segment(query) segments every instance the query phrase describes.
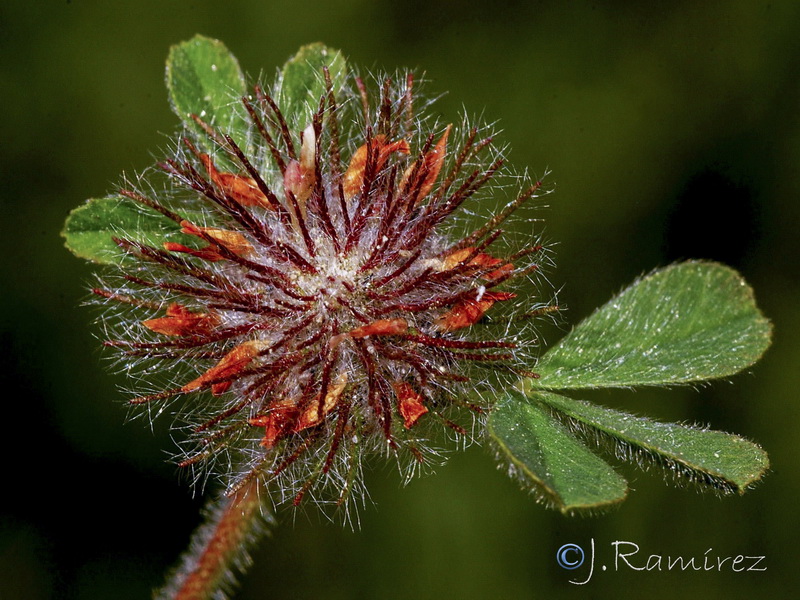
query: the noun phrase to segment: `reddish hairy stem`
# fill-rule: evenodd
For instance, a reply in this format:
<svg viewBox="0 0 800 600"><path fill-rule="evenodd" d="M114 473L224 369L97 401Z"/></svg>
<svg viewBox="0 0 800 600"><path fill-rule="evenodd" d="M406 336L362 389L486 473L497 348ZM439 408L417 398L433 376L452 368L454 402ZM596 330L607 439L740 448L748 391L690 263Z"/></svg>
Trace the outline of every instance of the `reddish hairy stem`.
<svg viewBox="0 0 800 600"><path fill-rule="evenodd" d="M211 508L206 522L194 534L189 552L184 557L182 563L159 597L174 600L201 600L213 598L219 590L234 583L235 571L242 571L248 564L247 551L256 541L264 531L261 512L260 485L258 478L254 478L230 497L224 497Z"/></svg>

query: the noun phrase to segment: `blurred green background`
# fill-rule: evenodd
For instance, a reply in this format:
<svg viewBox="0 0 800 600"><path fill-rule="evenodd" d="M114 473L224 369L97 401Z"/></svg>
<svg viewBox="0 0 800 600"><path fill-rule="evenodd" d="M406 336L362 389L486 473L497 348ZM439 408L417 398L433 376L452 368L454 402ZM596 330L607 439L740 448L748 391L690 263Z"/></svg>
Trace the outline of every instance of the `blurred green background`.
<svg viewBox="0 0 800 600"><path fill-rule="evenodd" d="M3 108L2 173L2 410L3 492L0 498L0 599L145 598L184 548L202 504L165 458L171 446L166 418L151 432L141 420L126 424L119 377L106 373L86 299L91 268L65 251L58 235L67 212L86 198L110 191L121 173L144 169L177 126L163 87L163 65L169 46L198 32L224 40L250 74L271 73L302 44L318 40L343 49L353 63L386 70L409 66L427 72L429 93L450 92L434 105L444 121L456 120L461 109L499 123L514 166L540 174L549 167L557 191L548 198L546 235L557 242L557 269L550 274L573 324L635 277L657 266L690 257L721 260L739 269L755 288L760 305L776 326L774 346L750 374L702 388L594 394L591 399L657 418L701 422L757 440L771 453L772 473L744 497L721 498L665 485L662 474L623 467L635 490L617 512L595 518L567 518L538 506L499 471L480 447L455 456L435 474L403 488L396 473L381 466L368 475L374 503L362 511L360 532L325 521L312 509L280 515L282 523L260 547L239 598L712 598L785 597L798 570L798 426L800 198L800 3L791 1L625 2L461 2L454 0L205 1L143 0L132 2L5 0L0 6L0 82ZM611 542L634 541L645 555L717 556L764 555L767 572L638 572L612 569ZM586 587L567 583L588 573L562 571L554 561L557 548L572 541L587 548L594 537L599 565ZM562 334L553 328L544 335L552 343Z"/></svg>

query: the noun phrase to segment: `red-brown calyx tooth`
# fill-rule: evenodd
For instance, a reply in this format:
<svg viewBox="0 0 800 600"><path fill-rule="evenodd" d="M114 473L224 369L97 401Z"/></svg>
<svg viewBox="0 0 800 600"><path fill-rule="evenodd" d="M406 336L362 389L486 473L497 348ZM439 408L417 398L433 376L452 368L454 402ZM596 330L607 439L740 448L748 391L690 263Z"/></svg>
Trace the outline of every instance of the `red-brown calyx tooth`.
<svg viewBox="0 0 800 600"><path fill-rule="evenodd" d="M407 168L401 180L400 187L401 192L410 192L415 194L416 204L420 203L431 191L444 163L447 141L452 125L448 125L441 137L433 148ZM417 190L413 191L416 186Z"/></svg>
<svg viewBox="0 0 800 600"><path fill-rule="evenodd" d="M296 432L311 427L320 423L324 417L328 414L335 408L347 385L348 381L348 376L346 371L342 371L334 384L330 386L325 396L324 400L321 404L319 394L315 399L306 409L300 417L297 423L293 429Z"/></svg>
<svg viewBox="0 0 800 600"><path fill-rule="evenodd" d="M179 303L171 303L167 308L165 317L146 320L142 322L144 326L153 331L164 335L175 336L201 335L210 332L219 322L219 316L214 313L200 313L192 312Z"/></svg>
<svg viewBox="0 0 800 600"><path fill-rule="evenodd" d="M499 278L511 272L514 268L513 264L509 263L485 253L478 253L466 264L484 269L502 265L498 268L480 276L489 281ZM476 251L473 247L467 247L462 249L454 251L445 258L442 265L442 271L450 270L459 266Z"/></svg>
<svg viewBox="0 0 800 600"><path fill-rule="evenodd" d="M242 234L232 231L223 229L207 227L199 227L186 220L181 221L182 233L193 235L205 240L214 240L207 246L200 249L193 249L181 244L166 241L163 246L167 251L186 253L211 262L215 262L226 258L220 251L220 246L238 256L245 257L255 252L252 245Z"/></svg>
<svg viewBox="0 0 800 600"><path fill-rule="evenodd" d="M214 395L220 395L229 389L234 379L258 356L259 352L267 347L269 343L259 340L252 340L238 345L229 352L215 365L198 377L183 386L181 390L186 393L195 391L211 383L211 390Z"/></svg>
<svg viewBox="0 0 800 600"><path fill-rule="evenodd" d="M481 319L484 314L492 307L495 302L507 300L516 297L516 294L508 292L494 292L486 291L482 293L479 291L475 298L469 298L461 301L454 305L451 309L436 320L435 324L437 329L441 331L452 331L466 327L474 324Z"/></svg>
<svg viewBox="0 0 800 600"><path fill-rule="evenodd" d="M346 199L350 199L362 189L368 158L370 151L378 155L373 159L375 163L374 173L378 173L385 165L392 153L397 152L407 155L410 151L410 147L406 139L388 143L385 135L379 134L374 137L369 144L364 144L356 150L343 177L343 191Z"/></svg>
<svg viewBox="0 0 800 600"><path fill-rule="evenodd" d="M178 243L172 242L166 242L162 245L167 251L174 252L185 253L210 262L215 262L223 260L223 256L219 253L219 249L212 244L200 249L194 249Z"/></svg>
<svg viewBox="0 0 800 600"><path fill-rule="evenodd" d="M265 437L261 440L261 445L268 448L274 447L277 442L288 433L296 433L319 424L337 405L347 385L348 377L346 372L342 372L335 383L328 389L324 401L320 402L319 393L300 415L300 409L297 402L292 400L281 400L273 403L268 410L267 414L257 416L248 420L250 425L265 428Z"/></svg>
<svg viewBox="0 0 800 600"><path fill-rule="evenodd" d="M385 319L377 320L371 323L355 328L348 333L349 337L356 339L366 337L372 335L398 335L406 332L408 328L408 322L402 318L395 318L393 319Z"/></svg>
<svg viewBox="0 0 800 600"><path fill-rule="evenodd" d="M271 448L292 429L292 424L296 422L299 414L299 409L294 401L288 400L281 400L273 403L266 414L257 416L248 420L249 425L257 427L264 427L265 431L265 435L260 444L267 448Z"/></svg>
<svg viewBox="0 0 800 600"><path fill-rule="evenodd" d="M242 206L259 206L275 210L273 205L259 188L255 180L249 177L219 171L208 154L200 154L200 158L212 182L216 185L226 194Z"/></svg>
<svg viewBox="0 0 800 600"><path fill-rule="evenodd" d="M404 421L404 425L406 429L410 429L418 420L423 415L428 412L428 408L424 406L422 395L415 391L411 385L405 382L394 382L393 386L398 402L398 409Z"/></svg>
<svg viewBox="0 0 800 600"><path fill-rule="evenodd" d="M400 335L407 332L408 328L408 322L402 318L396 318L392 319L383 319L355 328L348 332L333 336L330 341L330 347L334 348L346 338L359 339L374 335L380 336L385 335L389 336L394 335Z"/></svg>

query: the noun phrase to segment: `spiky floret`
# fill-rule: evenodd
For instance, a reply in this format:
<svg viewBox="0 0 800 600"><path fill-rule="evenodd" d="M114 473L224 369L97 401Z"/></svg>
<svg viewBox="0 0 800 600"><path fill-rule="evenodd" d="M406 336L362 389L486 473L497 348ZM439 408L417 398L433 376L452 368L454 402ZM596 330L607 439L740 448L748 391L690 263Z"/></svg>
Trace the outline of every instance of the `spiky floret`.
<svg viewBox="0 0 800 600"><path fill-rule="evenodd" d="M155 194L129 186L119 193L176 221L194 245L165 240L159 248L119 236L116 242L138 265L106 279L93 291L112 308L105 318L110 345L145 368L138 379L149 380L169 363L178 365L177 384L131 399L131 404L163 408L175 399L181 401L180 417L189 431L179 463L187 467L226 462L220 473L231 495L255 478L276 483L280 499L298 503L308 493L318 500L344 501L360 484L362 454L375 453L409 457L412 465L425 462L431 429L442 425L462 437L471 435L453 420L458 408L480 420L485 408L465 400L493 371L521 372L530 343L516 338L511 324L500 328L501 339L486 339L485 314L497 304L520 301L509 286L538 272L544 249L535 243L503 257L494 251L504 220L541 190L536 181L477 229L452 240L454 216L466 201L489 188L504 163L488 137L481 137L479 128L430 127L414 113L414 77L380 81L380 91L371 94L357 76L351 88L335 94L326 72L327 87L309 124L287 123L271 93L258 86L241 101L251 124L251 137L243 148L224 132L194 116L208 138L186 137L179 141L174 156L158 165L170 181L166 193ZM526 304L520 315L530 318L553 307Z"/></svg>

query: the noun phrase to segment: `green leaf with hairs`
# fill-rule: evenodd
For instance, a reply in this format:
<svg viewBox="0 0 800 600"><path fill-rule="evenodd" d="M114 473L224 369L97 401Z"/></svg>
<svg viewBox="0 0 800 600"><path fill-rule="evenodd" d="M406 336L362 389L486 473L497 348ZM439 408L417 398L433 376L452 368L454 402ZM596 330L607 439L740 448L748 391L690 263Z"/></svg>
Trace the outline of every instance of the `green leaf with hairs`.
<svg viewBox="0 0 800 600"><path fill-rule="evenodd" d="M531 395L531 399L539 401L557 411L578 427L594 437L612 442L618 455L637 462L654 463L669 469L675 476L727 493L735 492L742 493L762 476L769 466L768 455L757 445L733 434L673 423L663 423L547 392L538 392Z"/></svg>
<svg viewBox="0 0 800 600"><path fill-rule="evenodd" d="M486 432L496 449L497 457L519 481L541 499L565 513L604 508L624 500L628 490L626 481L604 461L592 452L545 408L535 402L514 393L491 410Z"/></svg>
<svg viewBox="0 0 800 600"><path fill-rule="evenodd" d="M344 83L347 75L346 60L340 51L328 47L321 43L314 43L302 47L282 68L280 90L278 104L290 128L295 131L301 131L310 124L314 113L318 110L320 99L326 91L326 86L323 67L328 68L334 92L338 92Z"/></svg>
<svg viewBox="0 0 800 600"><path fill-rule="evenodd" d="M707 262L685 262L656 271L636 282L582 322L542 357L535 369L541 378L526 380L523 387L528 390L543 389L595 388L679 384L730 376L751 365L761 357L771 342L771 324L757 308L752 290L737 272L723 265Z"/></svg>
<svg viewBox="0 0 800 600"><path fill-rule="evenodd" d="M187 245L196 244L197 237L182 234L180 225L155 210L122 196L116 196L89 200L72 211L66 220L62 235L65 239L65 246L77 256L100 264L120 264L130 256L115 243L114 238L122 238L160 248L165 241L172 241Z"/></svg>
<svg viewBox="0 0 800 600"><path fill-rule="evenodd" d="M216 148L207 133L195 119L193 115L223 134L230 135L243 150L247 150L248 122L241 98L246 92L246 83L237 60L222 42L197 34L191 39L171 47L166 66L166 81L171 103L174 111L188 128L196 133L204 149L210 151ZM229 162L227 158L219 157L223 163Z"/></svg>

